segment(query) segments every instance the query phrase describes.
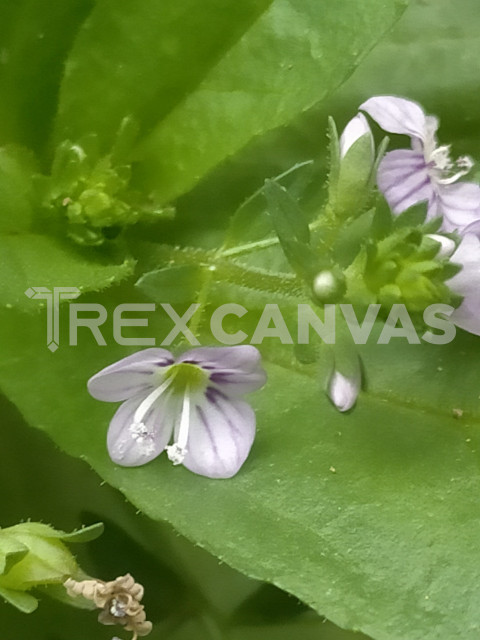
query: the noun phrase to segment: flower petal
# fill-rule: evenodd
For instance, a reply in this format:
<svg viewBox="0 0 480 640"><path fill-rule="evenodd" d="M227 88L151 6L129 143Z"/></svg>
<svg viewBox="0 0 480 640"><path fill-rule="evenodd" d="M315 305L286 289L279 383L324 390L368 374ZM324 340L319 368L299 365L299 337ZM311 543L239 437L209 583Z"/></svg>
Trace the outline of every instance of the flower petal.
<svg viewBox="0 0 480 640"><path fill-rule="evenodd" d="M480 336L480 302L478 300L469 300L463 301L460 306L453 311L449 318L455 325L468 332Z"/></svg>
<svg viewBox="0 0 480 640"><path fill-rule="evenodd" d="M229 347L207 347L194 349L183 354L177 361L197 364L210 374L210 381L220 388L229 395L242 395L260 388L266 383L266 374L261 365L261 356L259 351L251 345L241 345Z"/></svg>
<svg viewBox="0 0 480 640"><path fill-rule="evenodd" d="M480 219L480 186L474 183L464 182L460 182L449 185L439 185L437 195L437 215L443 215L443 223L442 228L446 231L458 230L461 232L469 225L476 222Z"/></svg>
<svg viewBox="0 0 480 640"><path fill-rule="evenodd" d="M448 286L456 293L464 297L460 306L451 314L450 319L459 327L473 334L480 335L480 239L474 234L466 234L456 251L451 257L451 261L462 265L462 270L447 282Z"/></svg>
<svg viewBox="0 0 480 640"><path fill-rule="evenodd" d="M140 394L123 402L111 420L107 436L107 445L110 457L116 463L122 466L140 466L157 457L164 449L171 437L177 413L177 403L174 397L167 395L153 405L146 414L143 419L147 434L143 437L133 428L135 411L145 397L145 394Z"/></svg>
<svg viewBox="0 0 480 640"><path fill-rule="evenodd" d="M393 212L399 214L417 203L430 200L434 195L434 189L422 154L411 150L402 149L387 153L380 163L377 175L377 183Z"/></svg>
<svg viewBox="0 0 480 640"><path fill-rule="evenodd" d="M420 105L415 102L402 98L394 96L377 96L371 98L362 104L359 109L369 114L379 125L384 130L391 133L404 134L425 141L427 134L427 117ZM436 130L438 127L438 122L431 120L429 126Z"/></svg>
<svg viewBox="0 0 480 640"><path fill-rule="evenodd" d="M342 133L339 141L340 151L340 157L343 158L354 143L364 135L369 135L370 137L372 152L373 156L374 146L372 133L368 122L363 114L359 113L349 121Z"/></svg>
<svg viewBox="0 0 480 640"><path fill-rule="evenodd" d="M468 225L461 231L462 235L472 234L477 236L477 238L480 238L480 213L479 211L478 219Z"/></svg>
<svg viewBox="0 0 480 640"><path fill-rule="evenodd" d="M159 367L163 367L173 364L174 360L172 355L168 350L157 348L143 350L125 358L105 368L93 376L88 382L88 391L94 398L104 401L113 402L125 400L143 391L147 392L151 386L151 376Z"/></svg>
<svg viewBox="0 0 480 640"><path fill-rule="evenodd" d="M448 286L457 293L465 297L474 293L480 304L480 240L475 234L469 234L464 236L459 246L451 258L451 262L461 264L462 270L446 282Z"/></svg>
<svg viewBox="0 0 480 640"><path fill-rule="evenodd" d="M229 398L218 390L209 388L204 396L193 404L192 408L189 435L187 445L187 452L183 463L185 467L195 473L212 478L230 478L238 472L249 454L255 435L255 414L251 407L244 401L234 398Z"/></svg>
<svg viewBox="0 0 480 640"><path fill-rule="evenodd" d="M344 412L349 410L355 405L359 392L361 383L360 376L350 377L346 377L338 371L334 371L329 384L328 395L331 401L340 412Z"/></svg>

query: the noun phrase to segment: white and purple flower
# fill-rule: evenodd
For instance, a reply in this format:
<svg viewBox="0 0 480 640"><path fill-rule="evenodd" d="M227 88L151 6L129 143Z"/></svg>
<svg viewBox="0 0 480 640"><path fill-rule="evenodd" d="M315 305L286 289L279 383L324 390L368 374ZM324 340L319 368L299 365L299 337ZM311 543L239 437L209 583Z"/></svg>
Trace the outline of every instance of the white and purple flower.
<svg viewBox="0 0 480 640"><path fill-rule="evenodd" d="M474 164L469 157L460 157L454 163L450 158L450 145L438 145L436 135L439 124L437 117L426 115L419 103L395 96L376 96L361 104L360 109L370 115L386 132L408 135L411 139L411 149L394 150L386 154L379 165L377 177L378 185L394 213L398 214L423 201L428 203L427 219L442 217L442 229L446 232L456 230L461 232L467 226L480 219L480 186L474 183L457 181L469 172Z"/></svg>
<svg viewBox="0 0 480 640"><path fill-rule="evenodd" d="M230 347L202 347L190 350L175 358L169 351L159 348L150 348L125 358L100 371L88 381L88 390L95 399L110 402L123 402L111 421L107 438L108 452L113 461L123 466L139 466L151 461L165 450L173 464L182 464L192 472L212 478L229 478L236 474L248 457L255 435L255 412L241 397L260 388L266 383L266 374L262 367L258 350L250 344Z"/></svg>
<svg viewBox="0 0 480 640"><path fill-rule="evenodd" d="M462 239L456 250L450 258L451 262L462 265L462 270L449 280L446 283L452 291L463 297L460 306L454 310L450 318L456 325L468 332L480 335L480 239L473 233L467 233Z"/></svg>

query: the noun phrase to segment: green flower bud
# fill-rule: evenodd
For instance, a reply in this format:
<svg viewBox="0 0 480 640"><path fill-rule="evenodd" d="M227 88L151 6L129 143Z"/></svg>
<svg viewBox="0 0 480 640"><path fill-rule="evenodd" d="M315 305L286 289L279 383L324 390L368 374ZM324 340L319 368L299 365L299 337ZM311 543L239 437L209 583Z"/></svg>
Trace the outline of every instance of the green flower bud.
<svg viewBox="0 0 480 640"><path fill-rule="evenodd" d="M24 593L32 588L63 583L68 577L83 575L74 557L64 542L81 542L91 540L102 533L103 525L99 524L68 534L41 523L27 522L0 530L0 593L5 599L25 612L33 611L38 603L34 596Z"/></svg>
<svg viewBox="0 0 480 640"><path fill-rule="evenodd" d="M142 196L131 188L131 166L124 162L119 162L114 154L98 157L95 136L91 136L79 145L66 141L57 148L51 176L38 181L42 186L42 198L44 206L50 214L67 221L67 235L80 245L98 245L117 235L108 232L111 228L120 230L140 221L153 222L163 218L172 218L173 210L169 207L163 208L155 205L154 201Z"/></svg>

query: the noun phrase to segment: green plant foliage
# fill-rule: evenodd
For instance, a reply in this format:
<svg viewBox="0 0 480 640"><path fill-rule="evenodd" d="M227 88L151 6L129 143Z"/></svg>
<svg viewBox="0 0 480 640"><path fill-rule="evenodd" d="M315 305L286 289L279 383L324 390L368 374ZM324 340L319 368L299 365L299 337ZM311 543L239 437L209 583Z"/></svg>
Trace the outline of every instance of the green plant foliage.
<svg viewBox="0 0 480 640"><path fill-rule="evenodd" d="M164 202L192 188L208 171L243 147L253 137L286 123L294 116L323 99L350 74L355 65L399 16L404 4L396 1L348 0L340 5L307 0L292 3L284 0L239 3L233 16L231 2L188 3L180 9L177 3L151 0L134 10L128 2L99 1L78 38L67 67L60 100L57 140L77 138L90 131L101 132L108 144L125 115L141 116L153 129L140 146L138 153L149 179ZM106 95L105 86L114 77L114 89ZM86 106L92 99L98 101L95 111Z"/></svg>
<svg viewBox="0 0 480 640"><path fill-rule="evenodd" d="M169 463L165 455L141 468L116 467L108 457L104 438L116 406L95 401L87 394L86 381L97 371L133 351L113 341L111 321L116 304L155 301L158 307L138 334L162 341L173 325L158 303L172 303L177 310L198 301L203 309L190 325L204 342L212 343L207 316L217 303L236 302L248 308L243 327L250 339L264 304L278 302L295 339L297 303L312 303L312 278L320 269L339 276L339 300L388 303L403 300L419 313L430 299L459 303L447 286L456 268L437 257L437 245L424 236L437 231L438 220L424 225L425 206L414 208L395 219L372 190L373 157L367 138L359 140L342 166L333 124L330 133L333 164L327 185L326 115L333 114L340 130L366 97L391 93L419 100L442 120L441 141L478 157L479 134L477 61L480 48L477 0L413 2L405 17L346 83L339 87L399 17L405 5L394 0L317 0L177 1L71 0L52 9L49 37L30 43L31 33L44 33L47 19L37 1L24 1L3 10L1 63L7 67L0 86L6 97L1 106L0 207L0 388L34 430L5 436L11 449L24 438L13 463L0 470L1 480L12 484L12 504L25 502L30 487L49 516L63 513L60 499L39 494L34 471L46 472L50 492L63 483L76 496L68 518L92 504L91 510L110 515L111 544L91 543L101 579L142 567L155 595L152 639L339 640L348 637L343 631L322 625L322 615L342 627L381 640L477 640L480 630L478 575L480 414L478 380L479 337L459 331L454 343L438 346L395 339L388 345L362 344L363 387L355 408L341 415L324 394L327 372L359 367L358 355L343 340L336 351L317 344L288 346L271 337L260 346L270 378L265 389L252 395L259 431L250 456L238 476L225 481L208 480ZM38 287L77 286L83 294L79 301L106 305L109 320L100 328L109 346L101 348L87 328L79 328L79 346L67 345L68 309L61 306L60 347L54 355L46 347L46 312L23 292ZM102 244L94 248L75 245L63 223L44 211L39 174L47 178L56 210L68 205L73 184L79 201L96 188L90 227L99 226ZM97 138L98 156L76 180L59 179L51 165L57 151ZM27 557L28 546L9 542L0 554L0 568L7 577ZM0 581L0 595L23 612L34 611L37 599ZM78 483L67 483L70 462L48 463L63 456L36 431L44 432L57 448L89 464L76 466ZM80 611L61 613L71 640L84 637ZM160 207L153 224L135 223L140 201ZM43 640L58 635L50 605L45 605ZM97 475L117 491L102 502ZM145 516L124 513L123 496ZM20 612L8 612L5 621L14 630ZM176 537L170 526L216 559ZM28 121L35 92L40 96L31 125ZM177 217L159 205L176 200ZM33 463L30 438L44 459ZM117 134L125 121L131 125L121 144ZM24 639L37 638L33 622ZM321 317L320 299L312 304Z"/></svg>
<svg viewBox="0 0 480 640"><path fill-rule="evenodd" d="M113 282L124 279L133 273L134 263L130 258L119 264L112 264L102 255L86 251L74 250L65 243L52 237L42 235L26 234L23 235L0 236L2 247L2 255L0 261L0 270L1 276L0 293L3 305L9 308L15 306L27 311L35 311L39 305L45 305L44 301L32 301L24 294L31 286L60 287L78 286L82 291L99 290L111 286Z"/></svg>

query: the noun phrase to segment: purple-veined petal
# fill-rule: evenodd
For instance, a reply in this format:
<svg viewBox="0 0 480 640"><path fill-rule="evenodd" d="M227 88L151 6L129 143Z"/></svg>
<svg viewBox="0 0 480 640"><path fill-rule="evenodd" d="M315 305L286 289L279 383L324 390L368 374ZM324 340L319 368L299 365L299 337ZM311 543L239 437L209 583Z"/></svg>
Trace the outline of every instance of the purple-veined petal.
<svg viewBox="0 0 480 640"><path fill-rule="evenodd" d="M450 231L457 230L461 233L467 226L476 222L480 219L480 186L474 183L464 182L459 182L449 185L438 185L437 190L437 215L443 215L443 223L442 228L446 231Z"/></svg>
<svg viewBox="0 0 480 640"><path fill-rule="evenodd" d="M477 236L477 238L480 238L480 209L478 212L478 219L466 226L462 231L462 235L472 234Z"/></svg>
<svg viewBox="0 0 480 640"><path fill-rule="evenodd" d="M143 418L142 423L146 427L144 436L139 429L134 427L134 416L138 407L145 398L145 394L140 394L124 402L119 408L111 420L107 436L107 445L110 457L116 463L122 466L140 466L156 458L164 449L172 435L178 408L178 401L168 393L154 403Z"/></svg>
<svg viewBox="0 0 480 640"><path fill-rule="evenodd" d="M464 298L460 306L451 314L450 319L459 327L473 334L480 335L480 240L475 234L469 234L464 236L460 244L455 253L451 256L451 261L462 265L462 270L452 278L445 283L456 293L460 295Z"/></svg>
<svg viewBox="0 0 480 640"><path fill-rule="evenodd" d="M362 104L359 109L369 114L379 125L384 130L391 133L404 134L425 141L427 134L427 117L420 105L415 102L402 98L394 96L377 96L371 98ZM435 121L430 119L429 127L436 130Z"/></svg>
<svg viewBox="0 0 480 640"><path fill-rule="evenodd" d="M245 461L249 453L255 437L255 413L247 403L237 398L229 398L216 389L208 388L205 395L192 402L187 450L183 463L185 467L195 473L212 478L230 478L237 473ZM178 427L174 436L178 438Z"/></svg>
<svg viewBox="0 0 480 640"><path fill-rule="evenodd" d="M468 234L463 237L461 242L457 249L451 258L451 262L462 265L462 270L446 282L448 286L457 293L465 297L469 296L472 292L475 293L480 305L480 241L476 235L472 234Z"/></svg>
<svg viewBox="0 0 480 640"><path fill-rule="evenodd" d="M328 388L328 396L337 409L341 412L347 411L355 405L360 388L360 376L347 377L338 371L334 371L330 380Z"/></svg>
<svg viewBox="0 0 480 640"><path fill-rule="evenodd" d="M434 194L434 189L422 154L408 149L403 149L387 153L379 165L377 176L378 185L393 212L398 214L423 201L430 201Z"/></svg>
<svg viewBox="0 0 480 640"><path fill-rule="evenodd" d="M170 352L164 349L156 348L147 349L126 357L119 361L105 368L93 376L88 382L88 391L96 399L109 402L115 402L125 400L143 391L147 393L152 384L152 374L156 372L159 367L164 367L173 364L174 360Z"/></svg>
<svg viewBox="0 0 480 640"><path fill-rule="evenodd" d="M373 138L370 127L364 115L360 113L349 121L342 133L339 141L340 151L340 157L343 158L354 143L364 135L369 135L373 157L374 145Z"/></svg>
<svg viewBox="0 0 480 640"><path fill-rule="evenodd" d="M209 374L211 382L218 386L226 393L230 395L242 395L260 388L266 383L266 374L261 365L261 356L259 351L251 345L240 345L231 347L201 347L184 353L177 361L196 364L202 368Z"/></svg>

